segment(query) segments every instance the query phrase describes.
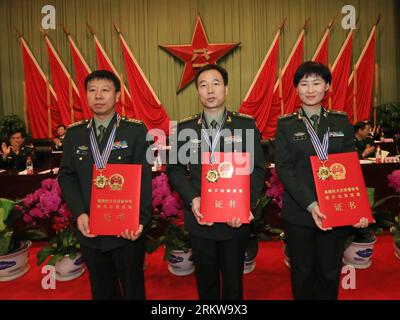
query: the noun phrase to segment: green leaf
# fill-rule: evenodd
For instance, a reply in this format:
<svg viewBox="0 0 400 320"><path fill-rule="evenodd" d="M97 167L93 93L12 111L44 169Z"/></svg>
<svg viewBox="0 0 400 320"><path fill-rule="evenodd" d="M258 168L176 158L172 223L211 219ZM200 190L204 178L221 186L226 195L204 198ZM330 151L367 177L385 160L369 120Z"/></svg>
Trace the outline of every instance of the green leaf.
<svg viewBox="0 0 400 320"><path fill-rule="evenodd" d="M8 254L9 249L11 240L13 235L13 230L7 228L0 232L0 255L4 255Z"/></svg>
<svg viewBox="0 0 400 320"><path fill-rule="evenodd" d="M4 223L7 219L10 213L13 209L15 206L16 202L9 199L4 198L0 198L0 231L4 230L5 229L5 225Z"/></svg>
<svg viewBox="0 0 400 320"><path fill-rule="evenodd" d="M55 253L55 251L53 247L48 244L47 244L38 252L37 253L37 265L41 265L49 256Z"/></svg>
<svg viewBox="0 0 400 320"><path fill-rule="evenodd" d="M371 188L367 187L366 190L367 188L367 193L369 202L371 207L375 206L374 205L374 202L375 188Z"/></svg>
<svg viewBox="0 0 400 320"><path fill-rule="evenodd" d="M54 266L54 265L64 257L64 255L58 253L52 256L52 257L47 264L50 265Z"/></svg>

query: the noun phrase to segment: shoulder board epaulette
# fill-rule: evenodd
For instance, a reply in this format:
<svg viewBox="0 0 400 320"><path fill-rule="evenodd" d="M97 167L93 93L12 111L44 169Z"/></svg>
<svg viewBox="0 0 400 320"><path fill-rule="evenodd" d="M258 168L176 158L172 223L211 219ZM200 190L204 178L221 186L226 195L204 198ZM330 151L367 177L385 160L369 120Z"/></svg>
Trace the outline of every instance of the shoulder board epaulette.
<svg viewBox="0 0 400 320"><path fill-rule="evenodd" d="M335 114L345 116L347 116L347 113L343 111L333 110L327 110L327 112L331 114Z"/></svg>
<svg viewBox="0 0 400 320"><path fill-rule="evenodd" d="M233 111L232 114L234 116L245 118L250 119L255 119L250 115L241 113Z"/></svg>
<svg viewBox="0 0 400 320"><path fill-rule="evenodd" d="M143 123L142 121L137 119L131 118L122 117L121 120L132 123L140 124L144 124Z"/></svg>
<svg viewBox="0 0 400 320"><path fill-rule="evenodd" d="M87 124L89 121L89 119L86 119L76 122L73 123L68 126L68 129L74 127L81 125Z"/></svg>
<svg viewBox="0 0 400 320"><path fill-rule="evenodd" d="M292 112L294 113L286 114L282 115L277 118L281 120L287 119L290 119L297 116L298 114L298 112Z"/></svg>
<svg viewBox="0 0 400 320"><path fill-rule="evenodd" d="M195 115L190 116L180 120L179 123L180 124L187 122L191 120L197 119L199 116L199 114L195 114Z"/></svg>

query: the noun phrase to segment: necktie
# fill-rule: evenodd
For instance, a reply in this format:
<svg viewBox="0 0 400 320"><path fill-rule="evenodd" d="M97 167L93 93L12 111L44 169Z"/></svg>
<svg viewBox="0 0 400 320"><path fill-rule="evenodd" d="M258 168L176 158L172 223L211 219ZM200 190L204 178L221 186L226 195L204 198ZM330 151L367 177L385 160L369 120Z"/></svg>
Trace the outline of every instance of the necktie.
<svg viewBox="0 0 400 320"><path fill-rule="evenodd" d="M104 136L106 129L107 128L102 125L99 125L98 130L99 133L97 137L98 143L100 144Z"/></svg>
<svg viewBox="0 0 400 320"><path fill-rule="evenodd" d="M315 114L311 116L311 120L313 121L313 126L314 130L318 136L318 126L319 128L318 122L319 116L316 114Z"/></svg>
<svg viewBox="0 0 400 320"><path fill-rule="evenodd" d="M210 137L211 135L210 140L213 141L214 139L216 134L217 122L218 121L212 120L210 124L211 129L210 132Z"/></svg>

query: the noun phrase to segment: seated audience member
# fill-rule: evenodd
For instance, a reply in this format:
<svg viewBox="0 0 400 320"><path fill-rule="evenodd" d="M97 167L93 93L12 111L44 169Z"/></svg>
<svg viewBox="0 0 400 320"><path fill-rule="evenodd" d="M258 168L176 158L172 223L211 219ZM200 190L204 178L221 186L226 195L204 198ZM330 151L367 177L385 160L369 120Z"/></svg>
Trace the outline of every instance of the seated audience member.
<svg viewBox="0 0 400 320"><path fill-rule="evenodd" d="M53 140L54 145L53 148L54 151L62 151L63 149L63 142L66 132L66 126L62 124L57 127L57 135Z"/></svg>
<svg viewBox="0 0 400 320"><path fill-rule="evenodd" d="M355 147L359 157L359 159L363 159L369 157L367 156L372 156L375 150L375 147L371 144L374 144L372 140L368 138L370 128L369 124L366 123L362 121L358 122L354 125L354 127L355 134L354 141Z"/></svg>
<svg viewBox="0 0 400 320"><path fill-rule="evenodd" d="M26 165L27 158L29 155L34 163L36 158L35 148L31 145L25 144L25 132L20 130L11 134L9 141L10 146L3 142L1 146L0 167L9 169L26 170Z"/></svg>

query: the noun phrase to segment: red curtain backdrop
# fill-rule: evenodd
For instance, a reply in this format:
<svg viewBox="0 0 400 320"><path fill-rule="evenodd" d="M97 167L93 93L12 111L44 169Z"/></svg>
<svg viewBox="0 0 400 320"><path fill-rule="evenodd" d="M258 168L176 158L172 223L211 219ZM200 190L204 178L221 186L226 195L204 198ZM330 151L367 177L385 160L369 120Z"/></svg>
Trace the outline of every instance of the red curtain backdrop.
<svg viewBox="0 0 400 320"><path fill-rule="evenodd" d="M97 60L99 69L106 70L113 72L120 78L120 76L109 58L95 35L93 35L95 41ZM136 118L141 120L138 115L134 107L130 93L126 87L124 87L125 93L125 115L130 118ZM117 104L116 108L118 113L122 115L123 114L122 109L122 102L120 97L120 101Z"/></svg>
<svg viewBox="0 0 400 320"><path fill-rule="evenodd" d="M49 138L47 96L46 77L45 75L22 36L20 38L21 43L24 69L24 76L26 88L27 108L30 126L30 130L33 138ZM61 119L57 104L57 98L53 89L50 84L51 114L51 122L52 136L56 136L56 126L61 123Z"/></svg>
<svg viewBox="0 0 400 320"><path fill-rule="evenodd" d="M262 132L266 126L271 109L272 103L273 93L276 76L278 57L280 38L280 34L281 30L278 30L276 35L253 82L245 98L240 107L239 112L251 115L256 121L258 129Z"/></svg>
<svg viewBox="0 0 400 320"><path fill-rule="evenodd" d="M88 65L82 56L80 52L70 35L68 35L68 38L70 46L70 50L73 61L74 68L76 81L79 93L80 103L84 117L88 119L92 117L92 113L87 103L86 89L84 83L86 77L91 71Z"/></svg>
<svg viewBox="0 0 400 320"><path fill-rule="evenodd" d="M282 98L284 102L284 113L292 113L294 110L297 94L297 93L293 84L293 77L296 70L301 63L303 59L304 37L304 28L300 34L298 39L282 71ZM281 100L279 97L279 79L274 88L271 110L267 124L262 133L263 139L269 139L275 136L277 121L278 116L281 114Z"/></svg>
<svg viewBox="0 0 400 320"><path fill-rule="evenodd" d="M332 109L334 110L343 111L345 103L347 87L350 71L352 52L353 30L351 30L343 44L341 49L332 67L332 92L330 93L328 92L323 102L323 106L328 106L329 95L331 95Z"/></svg>
<svg viewBox="0 0 400 320"><path fill-rule="evenodd" d="M154 129L160 129L164 131L165 135L169 135L169 118L163 106L156 95L143 72L125 41L121 33L119 34L126 70L127 78L135 111L138 118L143 121L149 130Z"/></svg>
<svg viewBox="0 0 400 320"><path fill-rule="evenodd" d="M74 117L73 121L78 121L83 119L84 117L80 104L80 100L78 91L69 73L60 58L47 35L45 36L45 40L49 58L51 74L52 74L52 81L57 97L58 106L60 113L62 123L60 123L68 126L72 121L71 117L70 98L70 77L71 79L72 93L73 109Z"/></svg>
<svg viewBox="0 0 400 320"><path fill-rule="evenodd" d="M354 116L353 108L354 86L354 70L350 78L348 84L346 99L345 110L347 112L350 122L354 124L359 121L370 119L372 104L373 82L374 76L375 54L375 37L376 25L374 25L362 52L356 64L356 76L357 80L356 89L356 113Z"/></svg>

